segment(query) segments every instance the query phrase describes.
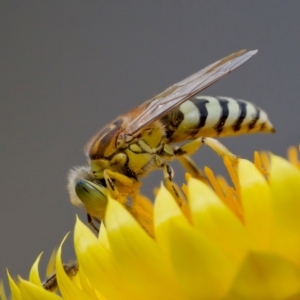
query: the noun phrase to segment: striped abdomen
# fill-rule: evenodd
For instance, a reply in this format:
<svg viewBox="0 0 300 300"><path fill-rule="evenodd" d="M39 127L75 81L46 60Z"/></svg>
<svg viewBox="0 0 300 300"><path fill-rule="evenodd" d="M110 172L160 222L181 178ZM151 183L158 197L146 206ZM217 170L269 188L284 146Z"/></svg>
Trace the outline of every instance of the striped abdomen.
<svg viewBox="0 0 300 300"><path fill-rule="evenodd" d="M238 135L243 133L266 132L274 132L274 129L265 112L253 104L246 101L232 98L219 96L215 97L197 95L184 103L161 119L166 128L166 133L168 142L181 142L185 140L192 139L202 136L206 137Z"/></svg>

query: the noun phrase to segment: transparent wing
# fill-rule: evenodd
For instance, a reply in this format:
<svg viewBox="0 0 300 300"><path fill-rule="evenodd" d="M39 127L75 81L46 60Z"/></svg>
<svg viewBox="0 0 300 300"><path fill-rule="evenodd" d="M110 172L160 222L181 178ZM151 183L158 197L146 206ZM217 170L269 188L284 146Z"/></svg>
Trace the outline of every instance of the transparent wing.
<svg viewBox="0 0 300 300"><path fill-rule="evenodd" d="M125 131L125 134L134 135L146 126L165 115L170 111L181 104L185 101L197 94L215 82L219 80L240 66L257 53L257 50L248 51L244 50L240 50L210 65L185 79L171 86L161 93L153 98L147 101L138 108L142 113L130 122Z"/></svg>

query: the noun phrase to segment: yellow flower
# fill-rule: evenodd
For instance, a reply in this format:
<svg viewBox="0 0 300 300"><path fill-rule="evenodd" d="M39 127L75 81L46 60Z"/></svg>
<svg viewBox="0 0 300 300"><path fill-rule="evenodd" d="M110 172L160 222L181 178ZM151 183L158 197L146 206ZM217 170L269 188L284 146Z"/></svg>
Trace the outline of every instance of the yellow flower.
<svg viewBox="0 0 300 300"><path fill-rule="evenodd" d="M10 289L14 299L106 299L111 300L129 299L133 300L174 299L300 299L300 165L295 148L289 151L290 162L271 154L255 154L255 164L241 158L236 166L225 160L234 187L229 186L222 177L215 177L210 169L206 168L205 173L213 189L206 182L187 177L189 182L183 189L188 200L186 205L179 206L167 189L162 186L156 197L153 212L154 237L141 227L139 222L119 203L109 198L105 223L97 237L81 221L77 220L74 235L75 251L80 268L78 274L72 280L65 274L61 260L61 246L56 254L56 266L57 278L61 296L46 291L42 288L37 269L39 258L33 266L28 280L13 281L9 276ZM0 285L0 298L6 299Z"/></svg>

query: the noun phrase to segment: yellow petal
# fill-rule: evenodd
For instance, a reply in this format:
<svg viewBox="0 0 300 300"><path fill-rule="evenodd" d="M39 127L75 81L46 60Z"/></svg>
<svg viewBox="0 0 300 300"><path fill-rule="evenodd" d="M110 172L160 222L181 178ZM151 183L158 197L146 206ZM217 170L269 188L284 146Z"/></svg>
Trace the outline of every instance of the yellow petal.
<svg viewBox="0 0 300 300"><path fill-rule="evenodd" d="M80 299L88 300L92 300L94 298L91 298L88 294L83 291L76 285L75 285L65 272L62 264L61 257L61 251L63 243L66 238L66 236L58 249L56 257L56 272L58 284L60 292L65 300Z"/></svg>
<svg viewBox="0 0 300 300"><path fill-rule="evenodd" d="M12 299L17 300L21 300L23 299L20 292L19 288L12 278L11 277L7 269L7 275L10 288Z"/></svg>
<svg viewBox="0 0 300 300"><path fill-rule="evenodd" d="M167 250L171 260L178 283L186 299L218 299L227 292L233 279L235 271L228 259L222 251L189 223L168 191L163 186L157 196L154 208L156 234L159 244L162 244Z"/></svg>
<svg viewBox="0 0 300 300"><path fill-rule="evenodd" d="M248 250L248 244L247 235L243 225L236 215L230 210L225 205L213 191L213 190L199 180L191 179L188 184L189 192L189 200L191 213L194 226L211 241L223 250L228 257L237 267L245 256Z"/></svg>
<svg viewBox="0 0 300 300"><path fill-rule="evenodd" d="M159 243L161 244L163 243L165 238L164 234L161 236L160 235L160 226L163 226L169 219L176 218L180 218L180 220L183 216L182 212L175 201L171 193L162 185L161 184L161 188L159 190L155 200L154 207L154 216L155 214L154 221L156 237ZM160 241L160 237L163 239L161 240Z"/></svg>
<svg viewBox="0 0 300 300"><path fill-rule="evenodd" d="M22 299L27 300L27 299L34 300L42 300L40 299L47 300L59 300L63 299L57 295L46 290L28 281L26 281L22 279L20 279L20 284L19 284L21 295L22 293Z"/></svg>
<svg viewBox="0 0 300 300"><path fill-rule="evenodd" d="M40 287L42 287L42 284L40 279L38 267L42 253L37 257L37 258L33 265L32 265L29 276L29 281L36 285Z"/></svg>
<svg viewBox="0 0 300 300"><path fill-rule="evenodd" d="M300 296L300 271L297 267L287 260L273 254L254 252L248 254L247 258L243 264L230 293L226 298L227 299L251 300L256 299L270 299L275 300L290 299L289 297L296 295Z"/></svg>
<svg viewBox="0 0 300 300"><path fill-rule="evenodd" d="M169 263L165 258L164 253L154 240L143 230L139 224L121 204L114 200L110 200L106 212L106 226L109 243L113 254L120 268L126 275L127 280L133 285L139 298L144 300L149 299L178 299L178 290L172 275Z"/></svg>
<svg viewBox="0 0 300 300"><path fill-rule="evenodd" d="M0 299L3 300L7 300L7 299L4 288L3 283L2 279L1 281L0 279Z"/></svg>
<svg viewBox="0 0 300 300"><path fill-rule="evenodd" d="M46 277L48 277L52 275L55 271L55 265L56 251L55 249L52 253L47 266L46 273Z"/></svg>
<svg viewBox="0 0 300 300"><path fill-rule="evenodd" d="M110 247L109 242L107 236L107 232L105 226L104 222L103 224L102 222L99 234L99 241L105 248L109 249Z"/></svg>
<svg viewBox="0 0 300 300"><path fill-rule="evenodd" d="M81 268L79 273L78 271L78 276L75 277L75 279L78 279L80 283L80 285L85 292L93 298L96 299L103 300L107 299L104 296L98 293L97 292L91 284L87 277L86 276Z"/></svg>
<svg viewBox="0 0 300 300"><path fill-rule="evenodd" d="M270 180L274 211L274 227L275 225L273 243L275 251L292 260L300 266L300 240L299 236L300 228L300 170L287 161L277 156L273 155L271 157Z"/></svg>
<svg viewBox="0 0 300 300"><path fill-rule="evenodd" d="M241 196L244 215L245 227L250 236L253 249L258 250L263 250L268 249L270 242L271 231L273 223L272 222L272 207L270 187L263 176L252 163L243 159L239 159L238 171L240 182Z"/></svg>
<svg viewBox="0 0 300 300"><path fill-rule="evenodd" d="M122 272L119 268L112 254L94 235L79 219L77 219L74 234L74 241L76 254L80 267L89 279L92 285L96 288L109 300L118 300L127 295L128 299L138 299L137 295L135 294L134 287L130 286L125 276L123 276ZM105 227L101 226L101 231Z"/></svg>

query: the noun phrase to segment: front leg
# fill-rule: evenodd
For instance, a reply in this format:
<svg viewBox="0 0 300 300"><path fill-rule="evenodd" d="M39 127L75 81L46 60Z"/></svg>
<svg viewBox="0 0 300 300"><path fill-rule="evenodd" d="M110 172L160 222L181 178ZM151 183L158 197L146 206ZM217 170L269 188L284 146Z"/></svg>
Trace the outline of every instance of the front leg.
<svg viewBox="0 0 300 300"><path fill-rule="evenodd" d="M175 200L185 213L188 215L187 203L185 199L180 190L175 183L171 182L174 176L174 172L172 168L164 159L157 155L155 157L156 165L163 170L164 176L165 181L167 190L171 193Z"/></svg>
<svg viewBox="0 0 300 300"><path fill-rule="evenodd" d="M94 218L88 213L87 212L87 216L88 224L98 233L99 233L99 229L97 227L94 222L94 219L96 222L96 218Z"/></svg>
<svg viewBox="0 0 300 300"><path fill-rule="evenodd" d="M149 234L150 236L154 237L153 220L153 206L151 202L146 198L139 194L139 189L142 183L138 181L123 174L106 169L104 172L104 177L109 191L116 200L124 205L124 206L132 215L139 223ZM127 200L127 196L131 197L132 201L130 204Z"/></svg>
<svg viewBox="0 0 300 300"><path fill-rule="evenodd" d="M135 183L135 180L123 174L113 171L109 169L105 169L103 173L106 184L107 187L109 191L114 198L119 198L118 196L119 194L117 186L123 186L128 188L132 187Z"/></svg>
<svg viewBox="0 0 300 300"><path fill-rule="evenodd" d="M189 221L191 220L190 209L187 201L182 193L180 188L173 182L166 178L165 181L167 190L169 191L180 208L183 213L187 218Z"/></svg>

